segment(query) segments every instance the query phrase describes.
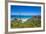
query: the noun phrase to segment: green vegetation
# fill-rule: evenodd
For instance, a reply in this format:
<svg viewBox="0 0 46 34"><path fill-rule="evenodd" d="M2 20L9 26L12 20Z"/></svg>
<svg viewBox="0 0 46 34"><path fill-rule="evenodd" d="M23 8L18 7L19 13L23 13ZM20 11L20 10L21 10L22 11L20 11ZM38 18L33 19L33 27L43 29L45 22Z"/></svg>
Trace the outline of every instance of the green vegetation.
<svg viewBox="0 0 46 34"><path fill-rule="evenodd" d="M39 17L38 19L33 17L33 18L27 20L26 22L22 23L22 21L21 20L17 20L16 18L16 20L12 20L11 23L11 28L30 28L41 27L41 21Z"/></svg>

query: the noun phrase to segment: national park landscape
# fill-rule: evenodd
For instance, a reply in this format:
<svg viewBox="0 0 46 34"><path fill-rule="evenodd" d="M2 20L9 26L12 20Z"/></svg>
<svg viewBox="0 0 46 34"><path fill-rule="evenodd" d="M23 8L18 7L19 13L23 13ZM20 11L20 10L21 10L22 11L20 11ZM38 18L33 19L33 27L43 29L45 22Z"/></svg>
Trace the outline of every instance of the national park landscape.
<svg viewBox="0 0 46 34"><path fill-rule="evenodd" d="M11 8L11 28L34 28L41 27L41 7L39 6L22 6L16 5L12 5Z"/></svg>

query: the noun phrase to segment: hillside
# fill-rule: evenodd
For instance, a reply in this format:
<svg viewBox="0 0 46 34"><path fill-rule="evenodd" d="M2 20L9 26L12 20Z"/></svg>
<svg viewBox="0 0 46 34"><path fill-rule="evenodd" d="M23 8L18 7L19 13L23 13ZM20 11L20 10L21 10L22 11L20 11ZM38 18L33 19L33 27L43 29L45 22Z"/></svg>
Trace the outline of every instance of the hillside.
<svg viewBox="0 0 46 34"><path fill-rule="evenodd" d="M27 28L36 27L40 27L41 25L41 16L31 16L33 17L29 19L23 23L22 22L21 18L20 20L16 18L15 19L11 21L11 28Z"/></svg>

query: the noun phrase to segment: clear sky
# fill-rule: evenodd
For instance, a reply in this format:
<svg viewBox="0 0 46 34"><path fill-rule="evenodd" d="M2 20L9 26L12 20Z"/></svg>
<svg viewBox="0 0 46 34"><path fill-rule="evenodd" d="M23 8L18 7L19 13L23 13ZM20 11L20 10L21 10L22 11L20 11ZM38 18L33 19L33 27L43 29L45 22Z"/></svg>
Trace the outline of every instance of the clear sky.
<svg viewBox="0 0 46 34"><path fill-rule="evenodd" d="M41 13L41 7L39 6L21 6L15 5L11 5L11 15L40 15Z"/></svg>

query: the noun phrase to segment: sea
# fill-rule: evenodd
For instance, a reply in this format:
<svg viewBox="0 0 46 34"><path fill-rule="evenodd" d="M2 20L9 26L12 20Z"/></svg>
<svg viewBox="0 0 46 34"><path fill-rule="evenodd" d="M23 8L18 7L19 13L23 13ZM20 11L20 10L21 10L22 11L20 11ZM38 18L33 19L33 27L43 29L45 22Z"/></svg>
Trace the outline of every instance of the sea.
<svg viewBox="0 0 46 34"><path fill-rule="evenodd" d="M32 18L32 16L30 15L11 15L11 20L14 20L16 18L20 20L21 18L22 22L28 21L27 20Z"/></svg>
<svg viewBox="0 0 46 34"><path fill-rule="evenodd" d="M32 18L32 16L30 15L11 15L11 18Z"/></svg>

